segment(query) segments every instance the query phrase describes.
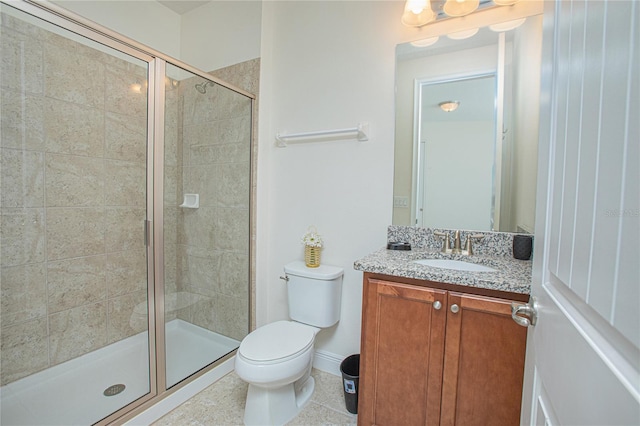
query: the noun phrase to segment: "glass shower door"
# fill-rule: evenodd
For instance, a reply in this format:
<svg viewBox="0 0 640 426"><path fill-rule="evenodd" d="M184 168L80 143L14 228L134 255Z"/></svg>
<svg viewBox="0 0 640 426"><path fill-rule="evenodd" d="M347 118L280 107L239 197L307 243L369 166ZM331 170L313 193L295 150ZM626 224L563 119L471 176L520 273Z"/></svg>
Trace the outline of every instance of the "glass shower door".
<svg viewBox="0 0 640 426"><path fill-rule="evenodd" d="M164 271L166 374L168 388L236 349L249 330L249 238L250 226L249 205L250 195L251 99L203 77L168 63L165 101L164 156Z"/></svg>
<svg viewBox="0 0 640 426"><path fill-rule="evenodd" d="M82 29L70 32L1 3L0 93L2 116L0 134L1 221L0 284L1 303L0 366L2 424L91 424L150 393L147 251L143 227L147 216L147 61L80 36Z"/></svg>

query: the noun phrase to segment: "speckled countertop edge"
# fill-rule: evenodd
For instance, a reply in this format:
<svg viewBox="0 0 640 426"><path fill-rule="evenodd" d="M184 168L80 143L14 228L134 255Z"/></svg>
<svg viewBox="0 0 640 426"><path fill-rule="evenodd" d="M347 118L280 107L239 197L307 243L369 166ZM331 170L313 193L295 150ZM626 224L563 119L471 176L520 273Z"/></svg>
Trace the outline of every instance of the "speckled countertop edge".
<svg viewBox="0 0 640 426"><path fill-rule="evenodd" d="M518 260L508 256L478 255L471 256L446 254L434 249L403 251L389 250L383 248L354 262L354 269L365 272L432 281L470 287L502 291L521 294L530 294L531 272L532 261ZM496 269L496 272L471 272L431 267L415 263L412 261L426 258L437 259L451 259L480 264Z"/></svg>

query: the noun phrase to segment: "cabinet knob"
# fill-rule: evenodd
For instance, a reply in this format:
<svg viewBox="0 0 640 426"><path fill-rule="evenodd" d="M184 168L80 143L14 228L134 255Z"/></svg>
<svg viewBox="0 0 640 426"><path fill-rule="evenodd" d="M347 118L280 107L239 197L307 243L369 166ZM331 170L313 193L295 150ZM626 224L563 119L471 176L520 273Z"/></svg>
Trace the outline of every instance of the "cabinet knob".
<svg viewBox="0 0 640 426"><path fill-rule="evenodd" d="M442 303L439 301L435 301L433 304L433 308L436 310L440 310L442 306Z"/></svg>
<svg viewBox="0 0 640 426"><path fill-rule="evenodd" d="M451 305L450 309L453 314L454 312L454 314L459 312L459 306L456 304L452 304L454 305Z"/></svg>

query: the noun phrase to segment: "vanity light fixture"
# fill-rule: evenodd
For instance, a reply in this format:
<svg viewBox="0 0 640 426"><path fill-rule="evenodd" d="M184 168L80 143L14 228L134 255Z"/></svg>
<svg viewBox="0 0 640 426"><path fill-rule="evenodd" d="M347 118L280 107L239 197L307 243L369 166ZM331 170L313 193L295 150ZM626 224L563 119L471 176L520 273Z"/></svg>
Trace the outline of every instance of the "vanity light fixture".
<svg viewBox="0 0 640 426"><path fill-rule="evenodd" d="M402 16L401 21L404 25L414 27L419 27L427 24L435 20L436 16L431 7L430 0L407 0L405 6L404 12Z"/></svg>
<svg viewBox="0 0 640 426"><path fill-rule="evenodd" d="M442 0L406 0L405 6L401 21L404 25L412 27L420 27L435 21L439 15L447 15L444 17L462 17L470 14L483 7L500 6L511 6L520 0L447 0L443 2ZM435 12L432 6L432 1L436 8Z"/></svg>
<svg viewBox="0 0 640 426"><path fill-rule="evenodd" d="M459 101L445 101L438 104L441 109L445 112L452 112L454 111L459 107L460 103Z"/></svg>
<svg viewBox="0 0 640 426"><path fill-rule="evenodd" d="M460 40L469 38L473 36L478 33L479 29L480 28L474 28L476 29L471 29L447 34L447 37L454 40Z"/></svg>
<svg viewBox="0 0 640 426"><path fill-rule="evenodd" d="M434 36L436 37L432 37L411 42L410 43L412 46L417 47L426 47L430 46L434 44L439 40L439 36Z"/></svg>
<svg viewBox="0 0 640 426"><path fill-rule="evenodd" d="M520 26L525 22L526 18L523 18L519 19L506 22L495 24L489 25L489 29L495 32L503 32L512 30Z"/></svg>
<svg viewBox="0 0 640 426"><path fill-rule="evenodd" d="M475 11L479 6L480 0L447 0L443 7L443 11L449 16L454 17L459 17L467 15Z"/></svg>

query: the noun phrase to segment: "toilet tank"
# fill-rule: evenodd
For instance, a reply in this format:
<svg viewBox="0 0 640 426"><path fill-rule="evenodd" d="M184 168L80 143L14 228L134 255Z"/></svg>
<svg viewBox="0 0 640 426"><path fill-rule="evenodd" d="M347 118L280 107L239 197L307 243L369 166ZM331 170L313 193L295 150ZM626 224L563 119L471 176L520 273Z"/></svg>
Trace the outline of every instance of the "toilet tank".
<svg viewBox="0 0 640 426"><path fill-rule="evenodd" d="M308 268L303 261L295 261L285 265L284 270L288 279L287 283L288 295L289 315L292 320L322 328L330 327L340 320L343 268L327 265L321 265L316 268Z"/></svg>

